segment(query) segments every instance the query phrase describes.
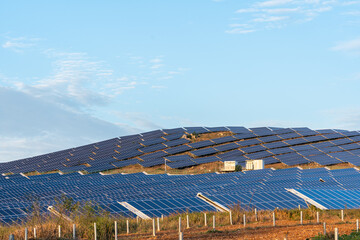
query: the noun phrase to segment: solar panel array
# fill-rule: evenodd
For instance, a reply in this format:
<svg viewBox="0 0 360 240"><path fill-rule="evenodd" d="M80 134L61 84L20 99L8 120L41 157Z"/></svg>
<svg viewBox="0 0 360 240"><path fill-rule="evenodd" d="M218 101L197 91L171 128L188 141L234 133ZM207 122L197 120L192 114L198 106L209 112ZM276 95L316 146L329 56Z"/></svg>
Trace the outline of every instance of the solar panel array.
<svg viewBox="0 0 360 240"><path fill-rule="evenodd" d="M313 202L325 208L354 208L360 206L359 170L353 168L337 170L330 170L326 168L307 169L293 168L278 170L267 169L255 171L220 174L213 173L197 175L148 175L143 173L106 175L96 174L99 172L138 164L144 167L149 167L166 164L169 168L184 168L206 163L234 160L244 166L248 159L263 159L266 164L282 163L291 166L312 163L324 166L342 163L348 163L356 166L360 166L360 133L356 131L334 130L313 130L306 128L275 128L269 127L249 128L230 126L226 127L198 127L165 129L115 138L100 142L33 157L0 164L0 190L0 222L7 225L27 218L34 200L39 201L42 212L46 212L47 206L56 204L55 199L65 195L79 202L92 201L114 215L121 215L127 217L135 217L134 213L118 202L126 202L151 217L186 211L207 211L216 210L213 206L195 196L200 192L210 199L227 206L239 205L246 209L254 207L259 209L292 208L306 205L302 195L314 200ZM60 171L67 174L56 173L25 177L22 173ZM196 136L209 136L214 133L218 133L216 138L207 137L200 141ZM86 171L93 174L80 175L77 171ZM297 193L292 192L288 189L295 189Z"/></svg>
<svg viewBox="0 0 360 240"><path fill-rule="evenodd" d="M237 160L244 167L246 160L257 159L263 159L266 164L283 163L289 166L314 163L324 166L342 163L349 163L355 166L360 166L360 133L356 131L334 130L328 129L315 131L307 128L270 128L264 127L256 128L230 127L194 127L170 129L164 129L111 139L104 141L42 155L0 164L0 173L18 173L60 171L67 173L78 171L86 171L91 173L119 168L135 164L139 164L144 167L151 167L168 163L169 167L176 168L182 168L215 161ZM200 141L188 138L189 133L195 136L217 132L226 136ZM180 154L185 154L191 157L182 160L173 162L169 157Z"/></svg>
<svg viewBox="0 0 360 240"><path fill-rule="evenodd" d="M126 202L150 217L158 217L178 212L209 211L217 210L211 205L197 197L197 193L201 193L210 199L228 207L237 206L247 210L255 208L272 210L276 208L283 208L290 209L300 207L307 207L307 203L300 197L286 189L294 189L330 209L343 208L357 208L360 204L360 172L354 168L335 170L330 170L326 168L303 169L297 167L278 170L269 169L221 174L213 173L194 175L170 175L166 174L150 175L143 173L103 175L97 173L82 175L78 173L62 174L55 173L27 177L17 174L0 178L1 193L0 198L0 223L5 224L10 224L26 219L31 213L31 207L35 199L43 214L48 206L56 204L56 199L60 199L64 195L70 197L76 202L89 202L104 209L114 216L135 217L133 212L118 202Z"/></svg>

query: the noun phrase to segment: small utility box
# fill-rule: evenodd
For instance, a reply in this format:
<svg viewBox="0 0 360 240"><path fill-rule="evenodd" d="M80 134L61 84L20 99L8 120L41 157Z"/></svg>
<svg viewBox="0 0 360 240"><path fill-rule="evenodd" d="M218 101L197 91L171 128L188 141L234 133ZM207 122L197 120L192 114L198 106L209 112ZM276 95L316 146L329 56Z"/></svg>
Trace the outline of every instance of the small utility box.
<svg viewBox="0 0 360 240"><path fill-rule="evenodd" d="M224 168L221 170L227 172L235 171L236 167L238 164L238 162L236 161L224 161Z"/></svg>
<svg viewBox="0 0 360 240"><path fill-rule="evenodd" d="M264 169L264 161L261 159L257 159L259 160L247 160L246 163L246 170L255 170Z"/></svg>

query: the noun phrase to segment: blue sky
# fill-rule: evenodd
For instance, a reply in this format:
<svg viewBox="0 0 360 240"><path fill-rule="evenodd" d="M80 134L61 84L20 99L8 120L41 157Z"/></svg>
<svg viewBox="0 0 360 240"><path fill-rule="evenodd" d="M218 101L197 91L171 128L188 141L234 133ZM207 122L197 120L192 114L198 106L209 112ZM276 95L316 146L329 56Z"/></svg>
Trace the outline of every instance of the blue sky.
<svg viewBox="0 0 360 240"><path fill-rule="evenodd" d="M227 0L165 1L14 1L0 2L0 162L49 152L118 136L161 128L170 128L182 126L214 126L235 125L249 127L265 126L294 127L305 126L315 129L325 128L360 129L360 105L359 101L360 79L360 1L312 0L299 1L295 0L236 1Z"/></svg>

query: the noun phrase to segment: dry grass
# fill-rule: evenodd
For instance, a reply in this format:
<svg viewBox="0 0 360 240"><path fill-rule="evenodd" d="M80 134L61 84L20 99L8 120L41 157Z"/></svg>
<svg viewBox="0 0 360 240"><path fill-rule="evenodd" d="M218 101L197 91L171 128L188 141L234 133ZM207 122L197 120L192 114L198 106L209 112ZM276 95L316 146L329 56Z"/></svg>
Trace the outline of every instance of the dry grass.
<svg viewBox="0 0 360 240"><path fill-rule="evenodd" d="M214 239L227 239L223 236L231 235L233 231L243 225L243 215L246 214L246 228L242 229L252 233L252 229L269 234L276 235L277 231L276 228L272 228L272 217L273 211L258 211L258 221L256 221L254 211L244 211L238 206L232 209L233 226L230 226L229 212L207 212L207 227L204 226L204 213L192 213L174 214L160 219L160 228L163 233L165 239L170 236L176 234L179 224L179 216L182 220L182 227L185 232L193 232L193 234L200 234L200 239L206 239L213 224L213 215L216 215L216 223L217 229L223 229L227 232L219 232L219 235L214 237ZM114 230L114 221L118 221L118 233L121 239L138 239L149 238L152 233L152 220L129 219L130 235L126 235L126 219L122 218L115 218L108 215L96 216L91 210L87 212L79 214L79 212L72 216L77 227L77 236L81 239L93 239L94 235L94 227L93 223L97 222L97 234L99 240L113 238ZM8 227L0 227L0 239L8 239L9 234L14 234L16 239L23 239L25 226L28 229L30 240L33 235L33 228L36 227L37 235L44 239L57 239L58 233L58 226L61 225L63 239L72 239L72 224L56 217L49 216L45 218L39 218L33 217L28 222ZM300 218L300 211L302 211L304 224L310 226L316 224L316 213L318 210L314 208L307 208L309 209L275 210L277 226L297 226ZM360 210L345 210L345 221L341 222L341 217L340 210L330 210L326 211L319 211L320 215L320 221L339 225L356 222L354 220L360 218ZM190 229L185 231L186 225L186 215L189 215L189 223ZM303 226L298 226L299 229Z"/></svg>

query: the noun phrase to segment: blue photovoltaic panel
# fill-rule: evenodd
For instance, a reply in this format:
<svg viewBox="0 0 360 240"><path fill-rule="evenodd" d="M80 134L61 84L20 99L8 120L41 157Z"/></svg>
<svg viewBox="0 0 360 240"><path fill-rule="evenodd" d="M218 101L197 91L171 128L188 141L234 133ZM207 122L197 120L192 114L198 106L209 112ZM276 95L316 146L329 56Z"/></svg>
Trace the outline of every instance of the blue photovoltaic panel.
<svg viewBox="0 0 360 240"><path fill-rule="evenodd" d="M188 146L189 146L193 148L200 148L210 146L215 144L215 143L209 140L205 140L205 141L196 142L188 144Z"/></svg>
<svg viewBox="0 0 360 240"><path fill-rule="evenodd" d="M322 155L307 156L306 158L313 162L315 162L321 165L325 165L323 166L337 164L342 163L342 162L325 154L320 154Z"/></svg>
<svg viewBox="0 0 360 240"><path fill-rule="evenodd" d="M290 139L302 137L297 133L295 132L292 133L287 133L279 135L278 136L283 139L285 140Z"/></svg>
<svg viewBox="0 0 360 240"><path fill-rule="evenodd" d="M247 128L243 127L237 127L231 126L227 126L228 129L232 132L236 134L245 133L250 133L250 132Z"/></svg>
<svg viewBox="0 0 360 240"><path fill-rule="evenodd" d="M185 154L181 155L171 156L165 157L168 161L173 162L181 161L185 160L189 160L192 159L189 155Z"/></svg>
<svg viewBox="0 0 360 240"><path fill-rule="evenodd" d="M338 133L335 133L331 134L327 134L323 136L328 139L333 139L344 138L344 136L342 134Z"/></svg>
<svg viewBox="0 0 360 240"><path fill-rule="evenodd" d="M166 147L164 144L160 143L161 144L152 145L147 147L143 147L139 149L141 151L145 153L147 153L157 151L163 149L167 148Z"/></svg>
<svg viewBox="0 0 360 240"><path fill-rule="evenodd" d="M246 153L252 153L261 151L266 150L266 148L260 145L256 145L256 146L247 147L241 148L241 151L244 151Z"/></svg>
<svg viewBox="0 0 360 240"><path fill-rule="evenodd" d="M270 164L278 163L281 162L277 159L273 157L266 157L268 158L263 158L264 162L265 165Z"/></svg>
<svg viewBox="0 0 360 240"><path fill-rule="evenodd" d="M182 145L174 147L164 150L165 151L169 154L176 154L185 152L191 150L192 148L186 145Z"/></svg>
<svg viewBox="0 0 360 240"><path fill-rule="evenodd" d="M279 148L284 147L288 147L289 145L283 142L271 142L273 143L269 143L261 144L265 147L269 149Z"/></svg>
<svg viewBox="0 0 360 240"><path fill-rule="evenodd" d="M229 129L225 127L206 127L206 129L207 129L211 132L224 132L229 131Z"/></svg>
<svg viewBox="0 0 360 240"><path fill-rule="evenodd" d="M360 190L345 190L339 189L335 190L329 189L309 189L307 190L297 189L297 191L313 200L322 205L328 209L335 209L360 208Z"/></svg>
<svg viewBox="0 0 360 240"><path fill-rule="evenodd" d="M298 152L299 152L307 150L315 150L313 149L315 148L310 145L299 145L297 146L291 146L291 150L292 149Z"/></svg>
<svg viewBox="0 0 360 240"><path fill-rule="evenodd" d="M171 167L172 168L181 168L193 166L197 165L198 164L193 161L189 160L182 160L184 161L180 161L167 163L167 165Z"/></svg>
<svg viewBox="0 0 360 240"><path fill-rule="evenodd" d="M360 136L352 136L354 137L350 137L348 138L355 142L359 142L360 140Z"/></svg>
<svg viewBox="0 0 360 240"><path fill-rule="evenodd" d="M360 136L360 133L357 131L348 131L344 132L341 132L341 134L348 137L355 136Z"/></svg>
<svg viewBox="0 0 360 240"><path fill-rule="evenodd" d="M323 149L329 147L335 146L332 142L328 141L324 142L314 143L310 144L316 148L321 149Z"/></svg>
<svg viewBox="0 0 360 240"><path fill-rule="evenodd" d="M343 149L350 150L355 149L359 149L360 147L360 145L356 143L352 143L354 144L348 144L339 146Z"/></svg>
<svg viewBox="0 0 360 240"><path fill-rule="evenodd" d="M256 145L261 143L259 140L255 139L251 139L249 140L237 141L236 144L240 145L238 146L243 146L243 147L247 146Z"/></svg>
<svg viewBox="0 0 360 240"><path fill-rule="evenodd" d="M196 133L198 134L210 132L208 130L203 127L185 127L187 133L191 134Z"/></svg>
<svg viewBox="0 0 360 240"><path fill-rule="evenodd" d="M172 147L188 143L191 141L183 138L179 138L181 139L172 140L167 142L162 143L168 147Z"/></svg>
<svg viewBox="0 0 360 240"><path fill-rule="evenodd" d="M114 162L112 164L116 166L117 167L123 167L139 163L139 160L137 159L129 159L131 160L127 160Z"/></svg>
<svg viewBox="0 0 360 240"><path fill-rule="evenodd" d="M273 154L267 151L259 151L261 152L257 152L245 155L247 157L250 159L262 159L273 155Z"/></svg>
<svg viewBox="0 0 360 240"><path fill-rule="evenodd" d="M167 140L160 138L155 138L153 139L146 140L140 143L143 144L141 145L148 146L161 143L165 142Z"/></svg>
<svg viewBox="0 0 360 240"><path fill-rule="evenodd" d="M244 139L248 139L255 138L256 136L255 134L251 133L240 133L242 134L237 134L232 137L234 137L240 140Z"/></svg>
<svg viewBox="0 0 360 240"><path fill-rule="evenodd" d="M262 142L267 143L272 142L279 141L283 140L281 138L275 135L272 136L260 137L257 139L260 140Z"/></svg>
<svg viewBox="0 0 360 240"><path fill-rule="evenodd" d="M273 131L268 128L264 127L260 127L256 128L252 128L248 129L250 130L257 136L267 136L275 134Z"/></svg>
<svg viewBox="0 0 360 240"><path fill-rule="evenodd" d="M309 142L316 142L320 141L327 140L325 137L321 136L307 136L309 137L304 137L304 139L305 139Z"/></svg>
<svg viewBox="0 0 360 240"><path fill-rule="evenodd" d="M186 133L184 132L186 131L182 128L175 128L173 129L162 129L163 132L169 135L172 134Z"/></svg>
<svg viewBox="0 0 360 240"><path fill-rule="evenodd" d="M307 160L302 156L296 153L287 153L289 154L277 155L276 158L278 159L283 163L289 166L293 166L296 165L309 163L309 161Z"/></svg>
<svg viewBox="0 0 360 240"><path fill-rule="evenodd" d="M353 141L347 138L343 138L339 139L331 140L332 143L336 145L341 145L346 144L353 143Z"/></svg>
<svg viewBox="0 0 360 240"><path fill-rule="evenodd" d="M207 156L209 157L204 157L193 159L191 160L197 163L198 164L210 163L211 162L221 161L221 159L220 159L215 156Z"/></svg>
<svg viewBox="0 0 360 240"><path fill-rule="evenodd" d="M224 159L229 157L240 156L244 155L245 154L241 151L237 150L233 150L225 153L222 153L217 155L219 158Z"/></svg>
<svg viewBox="0 0 360 240"><path fill-rule="evenodd" d="M303 138L299 138L295 139L285 140L283 141L289 145L296 145L308 143L308 141L307 141Z"/></svg>
<svg viewBox="0 0 360 240"><path fill-rule="evenodd" d="M213 148L202 148L204 149L194 150L190 152L190 153L198 157L209 155L213 154L218 152L219 151Z"/></svg>
<svg viewBox="0 0 360 240"><path fill-rule="evenodd" d="M226 151L233 150L239 148L239 145L235 143L230 143L222 145L213 147L217 150L223 152L221 151Z"/></svg>
<svg viewBox="0 0 360 240"><path fill-rule="evenodd" d="M336 133L334 130L330 129L323 129L319 130L316 130L317 132L325 135L327 134Z"/></svg>
<svg viewBox="0 0 360 240"><path fill-rule="evenodd" d="M182 133L178 133L180 134L176 134L168 135L164 136L163 138L169 141L181 138L181 137L185 135Z"/></svg>
<svg viewBox="0 0 360 240"><path fill-rule="evenodd" d="M279 135L283 135L292 133L296 132L292 129L290 128L282 128L280 129L274 130L274 133Z"/></svg>
<svg viewBox="0 0 360 240"><path fill-rule="evenodd" d="M160 165L165 164L165 159L163 158L159 158L155 159L149 160L142 162L143 161L139 161L139 164L144 167L151 167Z"/></svg>

